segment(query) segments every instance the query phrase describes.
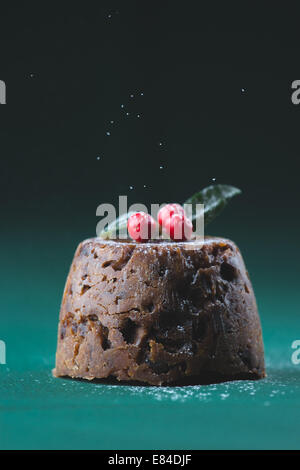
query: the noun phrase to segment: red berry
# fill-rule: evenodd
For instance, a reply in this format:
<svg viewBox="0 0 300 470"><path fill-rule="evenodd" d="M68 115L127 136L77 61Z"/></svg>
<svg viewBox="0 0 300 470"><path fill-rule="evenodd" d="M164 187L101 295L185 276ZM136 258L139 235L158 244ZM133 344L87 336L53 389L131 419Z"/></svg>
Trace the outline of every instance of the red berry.
<svg viewBox="0 0 300 470"><path fill-rule="evenodd" d="M192 236L193 228L192 222L185 215L179 214L174 214L173 216L168 218L165 222L163 228L167 235L173 240L177 241L181 241L190 240Z"/></svg>
<svg viewBox="0 0 300 470"><path fill-rule="evenodd" d="M128 219L127 227L130 237L134 240L138 242L143 242L151 239L151 235L155 233L156 223L154 219L148 214L144 212L139 212L131 215Z"/></svg>
<svg viewBox="0 0 300 470"><path fill-rule="evenodd" d="M164 226L165 223L169 223L168 220L171 217L176 214L183 215L185 215L185 211L181 205L176 203L171 203L173 204L168 204L160 209L158 213L158 221L161 226Z"/></svg>

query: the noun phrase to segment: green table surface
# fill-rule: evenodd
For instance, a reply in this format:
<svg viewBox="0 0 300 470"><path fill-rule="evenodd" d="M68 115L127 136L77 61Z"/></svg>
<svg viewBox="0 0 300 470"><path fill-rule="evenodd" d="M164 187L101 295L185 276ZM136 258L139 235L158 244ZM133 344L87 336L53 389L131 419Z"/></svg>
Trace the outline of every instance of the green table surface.
<svg viewBox="0 0 300 470"><path fill-rule="evenodd" d="M55 250L41 250L42 256L34 256L30 253L16 253L23 266L30 258L31 275L16 271L16 266L8 267L2 278L2 310L0 338L6 343L7 358L6 365L0 365L0 449L265 449L299 449L300 399L300 365L294 365L291 360L293 340L300 339L299 301L296 286L286 282L284 293L265 278L264 273L252 276L262 321L266 354L267 378L257 382L243 381L203 386L171 387L152 387L103 384L53 378L51 372L54 365L59 304L69 262L72 256L73 247L69 247L63 268L59 262L61 252L55 257ZM274 271L274 279L279 274ZM14 287L17 283L19 287L17 291Z"/></svg>
<svg viewBox="0 0 300 470"><path fill-rule="evenodd" d="M31 349L26 348L26 329L20 325L18 349L21 355L12 367L1 365L0 370L1 384L0 445L2 449L220 449L299 448L299 420L300 366L292 365L290 359L291 351L290 346L295 334L279 329L276 335L265 335L268 378L259 382L243 381L204 386L170 387L154 387L96 384L87 382L53 378L51 372L55 356L47 357L47 335L37 330Z"/></svg>

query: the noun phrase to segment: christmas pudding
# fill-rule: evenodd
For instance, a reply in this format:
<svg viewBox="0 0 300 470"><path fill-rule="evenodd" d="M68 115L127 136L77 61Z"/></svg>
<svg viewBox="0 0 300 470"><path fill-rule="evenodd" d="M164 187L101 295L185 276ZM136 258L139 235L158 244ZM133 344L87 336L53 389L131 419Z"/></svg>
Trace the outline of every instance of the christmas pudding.
<svg viewBox="0 0 300 470"><path fill-rule="evenodd" d="M62 302L59 321L55 376L65 376L88 379L115 378L120 381L131 381L155 385L170 384L209 383L241 379L259 379L265 376L262 332L254 294L240 251L232 241L215 237L206 237L200 240L196 237L191 237L189 232L189 240L183 237L181 241L171 240L150 240L140 236L125 240L94 238L82 242L77 249L67 280ZM132 236L133 228L128 220L128 231Z"/></svg>

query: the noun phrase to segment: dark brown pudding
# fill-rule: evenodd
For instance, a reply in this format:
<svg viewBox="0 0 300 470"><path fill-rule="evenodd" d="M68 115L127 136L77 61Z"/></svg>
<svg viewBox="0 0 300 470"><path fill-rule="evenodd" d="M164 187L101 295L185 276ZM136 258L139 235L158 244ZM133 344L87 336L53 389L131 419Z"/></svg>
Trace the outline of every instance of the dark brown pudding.
<svg viewBox="0 0 300 470"><path fill-rule="evenodd" d="M220 238L206 237L204 243L197 241L185 243L165 242L136 243L131 241L107 241L97 238L86 240L80 244L75 254L65 288L60 314L55 376L68 376L88 379L114 377L123 381L139 381L155 385L175 383L205 383L238 379L257 379L265 377L262 333L253 290L239 250L232 241Z"/></svg>

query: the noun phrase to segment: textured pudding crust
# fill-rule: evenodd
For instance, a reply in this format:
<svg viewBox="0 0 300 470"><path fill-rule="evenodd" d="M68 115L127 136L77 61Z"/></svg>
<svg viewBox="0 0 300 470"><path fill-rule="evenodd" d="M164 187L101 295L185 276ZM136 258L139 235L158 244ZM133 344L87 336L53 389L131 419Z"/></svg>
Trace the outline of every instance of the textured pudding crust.
<svg viewBox="0 0 300 470"><path fill-rule="evenodd" d="M130 241L106 241L99 238L90 239L81 243L76 251L66 284L60 313L55 376L68 376L88 379L114 377L122 381L139 381L155 385L174 383L208 383L238 379L258 379L264 377L264 354L261 327L253 291L241 254L234 243L226 239L206 237L203 244L197 241L185 243L163 242L138 244Z"/></svg>

